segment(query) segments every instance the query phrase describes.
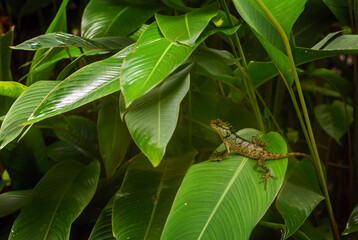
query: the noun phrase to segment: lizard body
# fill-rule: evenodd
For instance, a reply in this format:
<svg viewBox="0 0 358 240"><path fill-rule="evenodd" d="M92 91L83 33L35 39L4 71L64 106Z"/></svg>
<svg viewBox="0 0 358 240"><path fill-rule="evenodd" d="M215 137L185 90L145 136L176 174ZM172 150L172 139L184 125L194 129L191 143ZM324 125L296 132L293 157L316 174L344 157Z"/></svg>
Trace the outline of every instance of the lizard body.
<svg viewBox="0 0 358 240"><path fill-rule="evenodd" d="M210 125L220 136L224 144L226 149L224 151L214 154L211 158L212 161L220 161L226 157L230 153L230 149L243 156L253 159L257 160L258 165L265 171L262 182L264 182L267 186L267 177L275 178L277 177L272 176L270 170L262 163L266 160L273 160L285 158L295 156L302 156L311 159L311 157L305 153L291 152L293 153L275 154L270 152L261 147L267 144L257 136L253 138L251 142L244 139L237 135L230 125L224 122L219 119L216 120L211 120Z"/></svg>

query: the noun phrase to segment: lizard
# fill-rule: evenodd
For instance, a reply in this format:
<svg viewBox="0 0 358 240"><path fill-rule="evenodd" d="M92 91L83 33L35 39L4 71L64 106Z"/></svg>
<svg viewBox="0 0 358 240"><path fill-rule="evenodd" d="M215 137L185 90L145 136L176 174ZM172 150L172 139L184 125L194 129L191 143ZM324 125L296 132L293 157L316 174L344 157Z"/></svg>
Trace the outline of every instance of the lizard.
<svg viewBox="0 0 358 240"><path fill-rule="evenodd" d="M223 142L225 146L225 150L221 152L215 152L211 158L210 157L211 161L221 161L230 153L230 149L243 156L253 159L257 160L257 164L265 171L264 176L261 177L262 180L259 182L265 182L265 189L267 185L267 179L270 177L274 179L278 179L274 176L272 176L270 171L263 163L264 161L269 160L273 160L285 158L295 156L301 156L309 158L311 160L310 156L304 153L295 152L280 154L275 154L268 151L263 148L266 144L259 136L254 136L252 141L248 141L244 139L237 135L233 129L230 124L226 123L219 119L211 120L209 124L219 135Z"/></svg>

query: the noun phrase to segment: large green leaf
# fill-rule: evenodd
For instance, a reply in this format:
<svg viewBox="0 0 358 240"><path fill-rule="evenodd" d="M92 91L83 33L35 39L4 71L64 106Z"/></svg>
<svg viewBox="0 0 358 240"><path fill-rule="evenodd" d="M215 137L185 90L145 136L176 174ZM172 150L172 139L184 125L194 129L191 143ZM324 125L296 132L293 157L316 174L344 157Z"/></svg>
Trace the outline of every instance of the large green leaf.
<svg viewBox="0 0 358 240"><path fill-rule="evenodd" d="M324 39L320 42L316 44L313 48L309 48L297 47L293 49L293 53L296 65L300 65L309 62L320 59L345 54L354 54L358 53L358 49L357 45L358 41L356 35L346 35L337 37L328 44L326 43L333 37L331 34L327 40ZM248 66L250 74L255 84L259 85L263 83L267 80L277 75L278 71L274 63L270 62L261 62L251 61ZM343 41L344 39L348 40L347 42Z"/></svg>
<svg viewBox="0 0 358 240"><path fill-rule="evenodd" d="M330 105L326 104L322 104L315 107L315 115L317 120L320 125L326 132L328 134L333 138L340 144L340 139L348 130L350 125L353 121L353 110L352 106L343 104L343 102L336 100Z"/></svg>
<svg viewBox="0 0 358 240"><path fill-rule="evenodd" d="M215 76L232 76L233 78L233 73L230 67L230 65L237 63L238 59L235 59L233 55L229 52L222 50L212 49L214 48L201 47L199 46L193 53L189 59L203 67L206 71Z"/></svg>
<svg viewBox="0 0 358 240"><path fill-rule="evenodd" d="M82 17L82 28L81 26L82 36L90 39L98 37L115 36L126 36L134 31L150 18L160 8L156 4L147 6L133 5L114 0L91 0L88 4Z"/></svg>
<svg viewBox="0 0 358 240"><path fill-rule="evenodd" d="M186 239L248 239L253 228L259 221L270 206L282 185L287 165L287 159L276 160L265 162L265 164L278 179L268 179L267 190L263 183L259 183L262 172L259 171L256 160L252 160L246 157L235 154L231 154L220 162L202 162L191 167L186 175L180 188L177 194L163 232L162 237L163 240ZM281 136L277 133L271 132L263 137L263 140L270 141L267 148L270 152L279 153L286 153L286 144ZM258 132L252 129L243 129L237 133L244 138L249 138L256 135Z"/></svg>
<svg viewBox="0 0 358 240"><path fill-rule="evenodd" d="M265 14L258 5L255 0L234 0L235 7L239 13L252 29L259 33L264 39L277 46L282 43L276 42L279 38L278 33L273 26ZM287 37L289 37L293 25L297 19L304 9L304 6L307 0L260 0L263 4L278 22L284 30Z"/></svg>
<svg viewBox="0 0 358 240"><path fill-rule="evenodd" d="M120 79L121 87L127 107L131 104L133 100L137 99L157 85L187 59L194 49L190 47L171 42L161 36L156 23L153 23L146 29L138 41L134 52L128 54L123 63Z"/></svg>
<svg viewBox="0 0 358 240"><path fill-rule="evenodd" d="M154 166L157 166L160 162L165 153L166 147L176 127L179 113L179 107L182 100L188 91L189 90L190 80L189 73L191 66L188 66L187 68L168 78L161 84L144 96L134 101L125 117L126 122L130 133L134 141L141 150L148 158Z"/></svg>
<svg viewBox="0 0 358 240"><path fill-rule="evenodd" d="M285 50L283 46L283 42L278 32L257 3L253 0L245 0L243 1L235 0L234 3L238 12L250 26L254 33L261 43L289 85L292 85L293 81L293 77L291 67ZM302 12L303 11L306 0L301 0L297 1L293 0L282 0L284 1L275 0L273 1L263 1L263 3L280 25L285 31L287 37L289 37L292 26Z"/></svg>
<svg viewBox="0 0 358 240"><path fill-rule="evenodd" d="M12 81L0 81L0 95L17 98L17 96L18 98L25 89L28 88L20 83Z"/></svg>
<svg viewBox="0 0 358 240"><path fill-rule="evenodd" d="M46 175L41 179L34 189L33 195L28 201L24 208L16 219L12 228L9 240L14 239L69 239L70 228L72 223L78 216L89 202L95 193L100 172L100 167L98 162L94 161L87 165L71 160L66 160L61 162L48 171Z"/></svg>
<svg viewBox="0 0 358 240"><path fill-rule="evenodd" d="M131 45L109 58L98 62L93 63L79 70L71 75L63 81L46 96L30 117L28 123L34 123L46 118L66 112L90 102L119 90L119 84L118 77L121 70L121 65L123 60L128 53L132 51L134 45Z"/></svg>
<svg viewBox="0 0 358 240"><path fill-rule="evenodd" d="M127 172L122 186L115 196L115 201L113 209L113 232L117 239L159 239L173 200L185 173L194 160L195 151L188 149L182 148L183 141L177 141L173 147L174 151L166 155L161 163L158 167L154 168L144 156L140 155L135 158L131 164Z"/></svg>
<svg viewBox="0 0 358 240"><path fill-rule="evenodd" d="M349 2L345 0L323 0L323 1L328 7L340 22L344 25L350 25L349 12Z"/></svg>
<svg viewBox="0 0 358 240"><path fill-rule="evenodd" d="M188 45L193 47L195 43L199 36L208 24L211 19L218 13L217 7L217 3L215 3L199 9L182 15L176 16L169 16L165 15L155 14L155 18L160 29L165 38L172 42L178 42L183 44Z"/></svg>
<svg viewBox="0 0 358 240"><path fill-rule="evenodd" d="M303 11L307 0L261 0L262 2L267 8L283 28L287 36L288 36L289 38L292 27L296 21L297 19ZM250 2L254 2L256 1L252 1Z"/></svg>
<svg viewBox="0 0 358 240"><path fill-rule="evenodd" d="M324 197L320 191L320 190L314 168L312 164L308 159L304 159L301 163L297 161L287 174L289 176L287 180L284 184L277 198L276 207L284 219L286 224L283 227L282 239L286 239L299 229L313 210Z"/></svg>
<svg viewBox="0 0 358 240"><path fill-rule="evenodd" d="M255 32L262 36L262 38L269 42L278 49L283 51L284 47L281 39L277 31L267 18L260 8L259 8L254 0L233 0L234 4L237 10L240 15L251 28Z"/></svg>
<svg viewBox="0 0 358 240"><path fill-rule="evenodd" d="M107 178L111 178L117 168L123 160L128 148L131 139L127 128L124 122L120 119L118 101L116 104L112 103L107 104L102 107L99 112L98 117L97 125L98 137L101 154L106 172L107 174Z"/></svg>
<svg viewBox="0 0 358 240"><path fill-rule="evenodd" d="M115 45L113 47L113 41L106 41L106 38L100 38L93 40L62 32L58 32L56 33L51 33L43 35L38 36L34 38L28 40L16 46L13 46L12 49L23 50L35 50L47 48L58 47L80 47L94 49L112 49L119 46ZM131 44L131 40L123 38L119 38L119 40L122 40L122 44L118 45L121 47L125 47Z"/></svg>
<svg viewBox="0 0 358 240"><path fill-rule="evenodd" d="M112 214L114 201L113 197L108 203L101 213L93 228L89 238L89 240L115 240L112 230Z"/></svg>
<svg viewBox="0 0 358 240"><path fill-rule="evenodd" d="M9 46L11 46L13 42L14 29L10 27L10 30L5 34L0 36L0 50L1 54L0 59L0 81L1 81L8 80L6 81L12 80L11 69L10 70L11 58L11 49L9 49Z"/></svg>
<svg viewBox="0 0 358 240"><path fill-rule="evenodd" d="M7 192L0 194L0 217L3 217L15 212L21 209L26 203L28 199L31 195L32 194L32 190L20 190L18 191L13 191Z"/></svg>
<svg viewBox="0 0 358 240"><path fill-rule="evenodd" d="M327 82L336 90L344 97L349 96L349 94L353 87L352 88L352 83L347 80L340 75L329 69L323 68L318 68L311 71L309 73L310 77L311 76L320 78Z"/></svg>
<svg viewBox="0 0 358 240"><path fill-rule="evenodd" d="M18 136L21 132L24 127L25 126L19 125L23 123L29 118L31 114L41 102L46 95L58 84L58 82L48 81L42 81L36 83L32 85L24 92L20 96L14 103L11 107L9 111L6 115L4 120L1 126L0 133L0 149L4 148L7 144Z"/></svg>
<svg viewBox="0 0 358 240"><path fill-rule="evenodd" d="M98 141L96 129L96 125L91 119L80 116L74 115L68 116L62 116L61 118L57 118L49 120L47 126L44 121L41 125L44 128L52 129L58 139L71 145L76 149L83 153L87 158L82 157L78 160L82 162L87 163L89 159L94 159L92 158L100 159L100 156L98 146Z"/></svg>

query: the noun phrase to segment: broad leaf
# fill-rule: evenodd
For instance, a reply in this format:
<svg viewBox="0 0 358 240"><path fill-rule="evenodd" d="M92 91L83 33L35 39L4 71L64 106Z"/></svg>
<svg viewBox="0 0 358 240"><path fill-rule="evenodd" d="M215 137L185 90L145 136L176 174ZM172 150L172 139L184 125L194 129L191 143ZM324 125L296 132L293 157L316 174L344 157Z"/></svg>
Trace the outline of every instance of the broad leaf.
<svg viewBox="0 0 358 240"><path fill-rule="evenodd" d="M0 149L4 148L7 144L18 136L21 132L24 127L25 126L19 125L25 122L29 118L31 114L41 102L44 97L58 84L58 82L48 81L42 81L36 83L32 85L25 91L20 96L14 103L11 107L4 120L1 126L0 133Z"/></svg>
<svg viewBox="0 0 358 240"><path fill-rule="evenodd" d="M235 7L239 13L252 29L259 33L264 39L277 47L279 43L277 41L279 38L278 33L271 23L266 15L263 11L258 5L255 0L234 0ZM293 25L297 19L304 9L304 6L307 0L261 0L263 4L278 22L284 30L288 38Z"/></svg>
<svg viewBox="0 0 358 240"><path fill-rule="evenodd" d="M339 36L331 40L332 36L326 40L324 39L320 42L310 49L311 48L302 48L298 47L294 49L294 53L295 59L296 64L300 64L323 58L335 56L343 54L353 54L358 53L358 39L357 35L345 35ZM329 36L330 34L326 35ZM338 33L333 33L336 34Z"/></svg>
<svg viewBox="0 0 358 240"><path fill-rule="evenodd" d="M344 54L353 54L358 53L358 49L357 45L358 39L353 35L349 35L350 37L346 36L345 39L348 39L350 44L348 46L339 36L327 46L325 40L321 45L320 43L316 44L317 49L311 48L307 48L297 47L293 49L293 53L295 61L295 63L297 66L302 64L320 59L336 56ZM249 71L255 83L259 85L263 83L267 80L279 74L273 62L265 62L265 63L253 61L249 63ZM329 50L327 47L329 46Z"/></svg>
<svg viewBox="0 0 358 240"><path fill-rule="evenodd" d="M284 184L277 198L276 207L284 219L286 224L283 227L283 232L282 239L286 239L299 229L314 209L324 198L320 190L314 168L311 162L307 158L301 162L297 161L287 174L289 176L287 180Z"/></svg>
<svg viewBox="0 0 358 240"><path fill-rule="evenodd" d="M63 81L44 98L40 106L38 106L29 119L28 123L33 123L55 115L69 111L97 99L110 94L119 90L119 85L118 76L121 70L121 65L124 58L134 47L131 45L109 58L86 66L71 75Z"/></svg>
<svg viewBox="0 0 358 240"><path fill-rule="evenodd" d="M23 85L20 83L12 81L0 81L0 95L16 98L20 96L22 92L26 90L27 87Z"/></svg>
<svg viewBox="0 0 358 240"><path fill-rule="evenodd" d="M88 4L82 17L82 25L81 29L83 37L92 39L93 38L111 36L126 36L133 32L149 19L159 9L159 5L139 6L133 5L114 0L91 0Z"/></svg>
<svg viewBox="0 0 358 240"><path fill-rule="evenodd" d="M32 190L21 190L17 191L13 191L7 192L0 194L0 217L3 217L13 213L21 209L26 203L28 199L32 194Z"/></svg>
<svg viewBox="0 0 358 240"><path fill-rule="evenodd" d="M89 159L93 159L93 158L100 159L100 156L98 146L98 141L96 129L96 125L91 119L80 116L72 115L68 116L64 116L61 118L54 119L53 121L50 121L50 124L46 126L44 122L42 126L53 130L57 138L71 145L76 149L83 153L88 159L82 157L83 158L77 159L82 162L87 163Z"/></svg>
<svg viewBox="0 0 358 240"><path fill-rule="evenodd" d="M172 42L178 42L183 44L188 45L193 47L196 41L209 22L218 12L216 3L203 7L198 10L187 13L182 15L176 16L171 16L156 14L155 17L157 21L159 27L162 33L166 39Z"/></svg>
<svg viewBox="0 0 358 240"><path fill-rule="evenodd" d="M35 50L47 48L58 47L80 47L94 49L114 49L112 42L105 41L102 39L98 39L94 40L88 39L74 35L62 32L52 33L41 35L26 41L16 46L13 46L12 49L23 50ZM124 47L130 44L132 42L129 40L123 42L123 46L122 44L119 46ZM121 40L125 40L124 38Z"/></svg>
<svg viewBox="0 0 358 240"><path fill-rule="evenodd" d="M187 59L194 49L190 47L172 42L169 41L163 37L159 37L160 33L156 23L153 23L146 29L138 41L134 52L128 54L123 63L120 79L121 87L127 107L131 104L133 100L137 99L157 85Z"/></svg>
<svg viewBox="0 0 358 240"><path fill-rule="evenodd" d="M327 82L344 97L349 96L349 92L353 89L351 82L331 70L323 68L317 68L310 72L309 73L310 76L318 77L322 79Z"/></svg>
<svg viewBox="0 0 358 240"><path fill-rule="evenodd" d="M255 86L259 86L268 80L272 78L278 74L278 71L275 65L271 62L261 62L251 61L248 66L248 70L253 84Z"/></svg>
<svg viewBox="0 0 358 240"><path fill-rule="evenodd" d="M255 32L261 36L264 39L270 43L279 50L284 51L284 47L281 39L277 31L267 18L260 8L259 8L254 0L234 0L233 2L237 10L240 15L251 28Z"/></svg>
<svg viewBox="0 0 358 240"><path fill-rule="evenodd" d="M193 53L189 59L198 64L207 70L210 74L218 76L233 76L233 73L230 67L230 65L237 63L238 59L235 59L233 55L229 52L222 50L212 49L214 48L201 47L199 46Z"/></svg>
<svg viewBox="0 0 358 240"><path fill-rule="evenodd" d="M106 172L107 178L111 178L117 168L121 163L126 153L131 139L127 128L124 122L120 119L118 102L117 104L107 104L102 107L99 112L98 116L97 127L99 144L102 158Z"/></svg>
<svg viewBox="0 0 358 240"><path fill-rule="evenodd" d="M178 141L173 148L174 150L167 154L159 166L154 168L146 158L142 154L136 157L131 164L127 172L122 186L116 195L113 210L113 230L116 238L125 240L129 238L138 239L159 239L166 219L172 203L184 175L188 168L194 160L195 152L189 149L182 148L182 142Z"/></svg>
<svg viewBox="0 0 358 240"><path fill-rule="evenodd" d="M87 165L71 160L65 160L53 167L39 182L34 189L32 197L28 201L26 205L14 222L9 239L68 239L71 225L89 202L95 193L100 172L100 166L96 160Z"/></svg>
<svg viewBox="0 0 358 240"><path fill-rule="evenodd" d="M340 139L348 130L349 126L353 121L353 110L352 106L343 104L343 102L336 100L330 105L326 104L322 104L315 107L315 115L317 120L320 125L326 132L328 134L333 138L340 144Z"/></svg>
<svg viewBox="0 0 358 240"><path fill-rule="evenodd" d="M112 230L112 215L114 199L112 198L108 203L101 213L99 217L94 226L89 238L89 240L115 240Z"/></svg>
<svg viewBox="0 0 358 240"><path fill-rule="evenodd" d="M284 30L287 36L288 36L289 38L292 27L296 21L297 19L303 11L307 0L261 0L263 4L264 4L274 17L277 20ZM252 1L250 2L254 2L256 1Z"/></svg>
<svg viewBox="0 0 358 240"><path fill-rule="evenodd" d="M349 12L349 2L345 0L323 0L323 1L328 7L340 22L341 24L346 25L350 25Z"/></svg>
<svg viewBox="0 0 358 240"><path fill-rule="evenodd" d="M253 32L259 40L289 85L292 85L293 81L293 76L290 64L281 37L276 29L263 11L254 0L245 0L243 1L235 0L234 3L238 12L248 24L252 28ZM263 3L276 20L285 31L287 38L289 38L291 29L294 23L302 12L303 11L306 0L276 0L272 1L263 1Z"/></svg>
<svg viewBox="0 0 358 240"><path fill-rule="evenodd" d="M154 166L157 166L160 162L165 153L166 147L176 127L179 113L179 107L182 100L188 91L190 82L189 73L191 66L188 66L187 68L173 75L147 94L140 98L134 101L125 117L126 122L130 133L134 141L141 150L148 158Z"/></svg>
<svg viewBox="0 0 358 240"><path fill-rule="evenodd" d="M262 217L273 201L283 181L287 164L287 159L268 161L264 163L278 179L268 179L267 190L264 185L259 183L262 173L257 166L257 161L235 154L231 154L220 162L202 162L191 167L186 175L180 188L177 194L163 232L162 237L163 240L171 239L248 239L252 230ZM279 153L286 153L286 144L280 135L272 132L263 137L264 142L270 140L267 148L270 152ZM252 129L245 129L238 132L239 135L245 138L249 138L256 135L258 132Z"/></svg>

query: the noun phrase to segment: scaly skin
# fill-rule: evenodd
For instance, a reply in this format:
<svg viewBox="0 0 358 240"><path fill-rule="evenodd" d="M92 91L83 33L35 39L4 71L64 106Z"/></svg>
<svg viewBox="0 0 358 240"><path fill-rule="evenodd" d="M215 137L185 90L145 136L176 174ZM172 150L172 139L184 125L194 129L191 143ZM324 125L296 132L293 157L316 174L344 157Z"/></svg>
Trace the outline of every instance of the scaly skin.
<svg viewBox="0 0 358 240"><path fill-rule="evenodd" d="M210 158L213 161L220 161L226 157L230 153L230 149L243 156L253 159L257 160L258 166L260 166L265 172L261 182L265 182L265 189L267 184L267 178L270 177L276 179L276 177L272 176L270 170L262 163L266 160L272 160L285 158L295 156L302 156L311 159L309 155L302 153L295 152L291 153L280 154L276 154L269 152L260 146L265 146L266 144L259 136L255 136L251 142L244 139L237 135L230 125L218 119L210 121L210 126L218 133L222 140L224 144L226 149L222 152L216 153Z"/></svg>

